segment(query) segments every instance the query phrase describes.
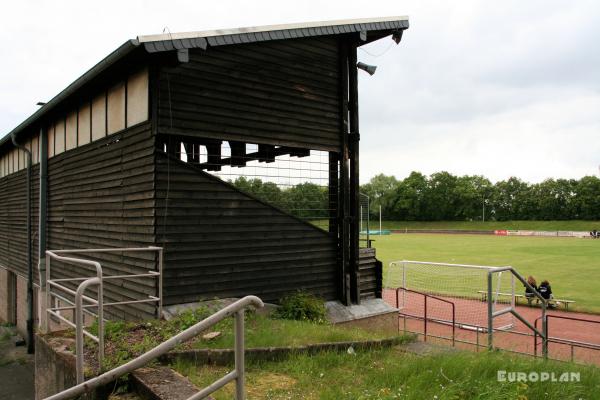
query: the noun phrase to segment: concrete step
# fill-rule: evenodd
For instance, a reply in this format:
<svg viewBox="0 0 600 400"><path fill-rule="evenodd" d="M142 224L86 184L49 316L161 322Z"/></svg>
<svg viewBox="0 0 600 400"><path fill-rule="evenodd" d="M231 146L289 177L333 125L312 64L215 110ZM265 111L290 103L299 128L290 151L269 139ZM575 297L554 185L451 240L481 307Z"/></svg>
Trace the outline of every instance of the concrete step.
<svg viewBox="0 0 600 400"><path fill-rule="evenodd" d="M131 374L131 379L136 392L145 400L186 400L200 390L184 376L167 367L157 367L155 368L140 368Z"/></svg>

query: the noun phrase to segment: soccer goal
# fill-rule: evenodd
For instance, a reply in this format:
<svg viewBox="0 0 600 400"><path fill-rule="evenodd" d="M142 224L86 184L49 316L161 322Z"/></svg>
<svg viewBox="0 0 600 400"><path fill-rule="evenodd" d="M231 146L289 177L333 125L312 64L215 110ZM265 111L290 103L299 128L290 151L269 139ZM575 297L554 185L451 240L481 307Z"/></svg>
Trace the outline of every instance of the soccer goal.
<svg viewBox="0 0 600 400"><path fill-rule="evenodd" d="M386 287L395 289L396 303L403 314L419 318L426 318L431 321L448 324L454 323L458 328L481 331L487 331L491 321L493 330L507 330L514 327L514 317L510 312L504 313L498 312L515 306L515 277L509 271L497 272L501 267L441 263L414 261L395 261L390 264L387 272ZM497 317L489 319L490 313L499 313ZM491 291L488 280L491 279Z"/></svg>

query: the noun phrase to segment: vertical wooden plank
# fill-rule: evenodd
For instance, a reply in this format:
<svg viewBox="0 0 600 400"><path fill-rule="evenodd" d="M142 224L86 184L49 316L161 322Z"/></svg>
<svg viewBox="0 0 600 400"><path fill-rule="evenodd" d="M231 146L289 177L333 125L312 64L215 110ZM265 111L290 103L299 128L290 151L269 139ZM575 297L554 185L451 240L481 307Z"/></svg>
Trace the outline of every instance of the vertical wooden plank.
<svg viewBox="0 0 600 400"><path fill-rule="evenodd" d="M125 82L121 82L109 89L107 96L107 134L111 134L119 131L125 129L125 120L126 116L125 109L125 98L126 100L125 86Z"/></svg>
<svg viewBox="0 0 600 400"><path fill-rule="evenodd" d="M149 101L149 78L148 69L144 67L144 69L130 76L127 83L127 127L140 123L148 119Z"/></svg>
<svg viewBox="0 0 600 400"><path fill-rule="evenodd" d="M32 164L35 164L39 162L39 134L37 134L33 136L32 141Z"/></svg>
<svg viewBox="0 0 600 400"><path fill-rule="evenodd" d="M91 116L92 124L91 128L92 132L91 139L93 141L100 139L106 136L106 93L102 93L96 97L92 100L92 107Z"/></svg>
<svg viewBox="0 0 600 400"><path fill-rule="evenodd" d="M64 118L61 118L56 121L55 125L54 140L54 155L59 155L65 151L65 122Z"/></svg>
<svg viewBox="0 0 600 400"><path fill-rule="evenodd" d="M66 118L65 137L65 150L69 150L73 149L77 147L77 138L78 134L77 129L77 111L73 111L68 114Z"/></svg>
<svg viewBox="0 0 600 400"><path fill-rule="evenodd" d="M79 106L78 113L78 138L77 140L78 146L82 146L91 142L91 107L89 102L86 102Z"/></svg>
<svg viewBox="0 0 600 400"><path fill-rule="evenodd" d="M18 154L16 149L13 149L11 152L12 159L13 163L13 165L12 169L13 173L19 171L18 160Z"/></svg>
<svg viewBox="0 0 600 400"><path fill-rule="evenodd" d="M48 143L48 158L54 157L55 153L54 151L55 147L55 130L54 123L47 128L48 135L47 145Z"/></svg>

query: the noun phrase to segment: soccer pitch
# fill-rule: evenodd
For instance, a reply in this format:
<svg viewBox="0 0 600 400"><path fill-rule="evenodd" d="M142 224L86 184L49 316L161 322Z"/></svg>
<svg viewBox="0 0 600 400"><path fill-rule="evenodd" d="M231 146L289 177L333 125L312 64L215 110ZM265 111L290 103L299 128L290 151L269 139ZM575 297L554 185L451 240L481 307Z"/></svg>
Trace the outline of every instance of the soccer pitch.
<svg viewBox="0 0 600 400"><path fill-rule="evenodd" d="M388 274L389 262L406 259L410 260L495 266L512 266L524 276L533 275L539 283L545 279L550 281L555 297L574 300L573 310L600 313L600 240L568 238L508 237L481 235L402 234L370 236L375 240L373 244L377 251L377 256L384 264L384 283L388 278L393 282L399 281L393 270ZM520 294L524 289L519 284L516 289Z"/></svg>

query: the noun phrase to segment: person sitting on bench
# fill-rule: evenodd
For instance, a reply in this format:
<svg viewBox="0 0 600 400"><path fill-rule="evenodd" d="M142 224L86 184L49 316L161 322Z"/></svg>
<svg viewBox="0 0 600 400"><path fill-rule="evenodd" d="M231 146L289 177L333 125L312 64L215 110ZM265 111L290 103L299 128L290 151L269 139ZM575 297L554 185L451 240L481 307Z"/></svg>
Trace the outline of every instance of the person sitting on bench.
<svg viewBox="0 0 600 400"><path fill-rule="evenodd" d="M591 238L596 239L600 238L600 232L595 229L590 232L590 234Z"/></svg>
<svg viewBox="0 0 600 400"><path fill-rule="evenodd" d="M550 284L548 280L544 280L540 285L538 289L538 290L540 294L545 300L549 300L553 299L553 295L552 290ZM548 303L547 301L548 307L554 309L558 303L554 304Z"/></svg>
<svg viewBox="0 0 600 400"><path fill-rule="evenodd" d="M530 275L527 279L527 283L532 287L534 291L528 288L530 287L525 286L525 296L527 300L529 305L531 305L531 303L534 297L535 297L534 292L538 290L537 283L534 277Z"/></svg>

